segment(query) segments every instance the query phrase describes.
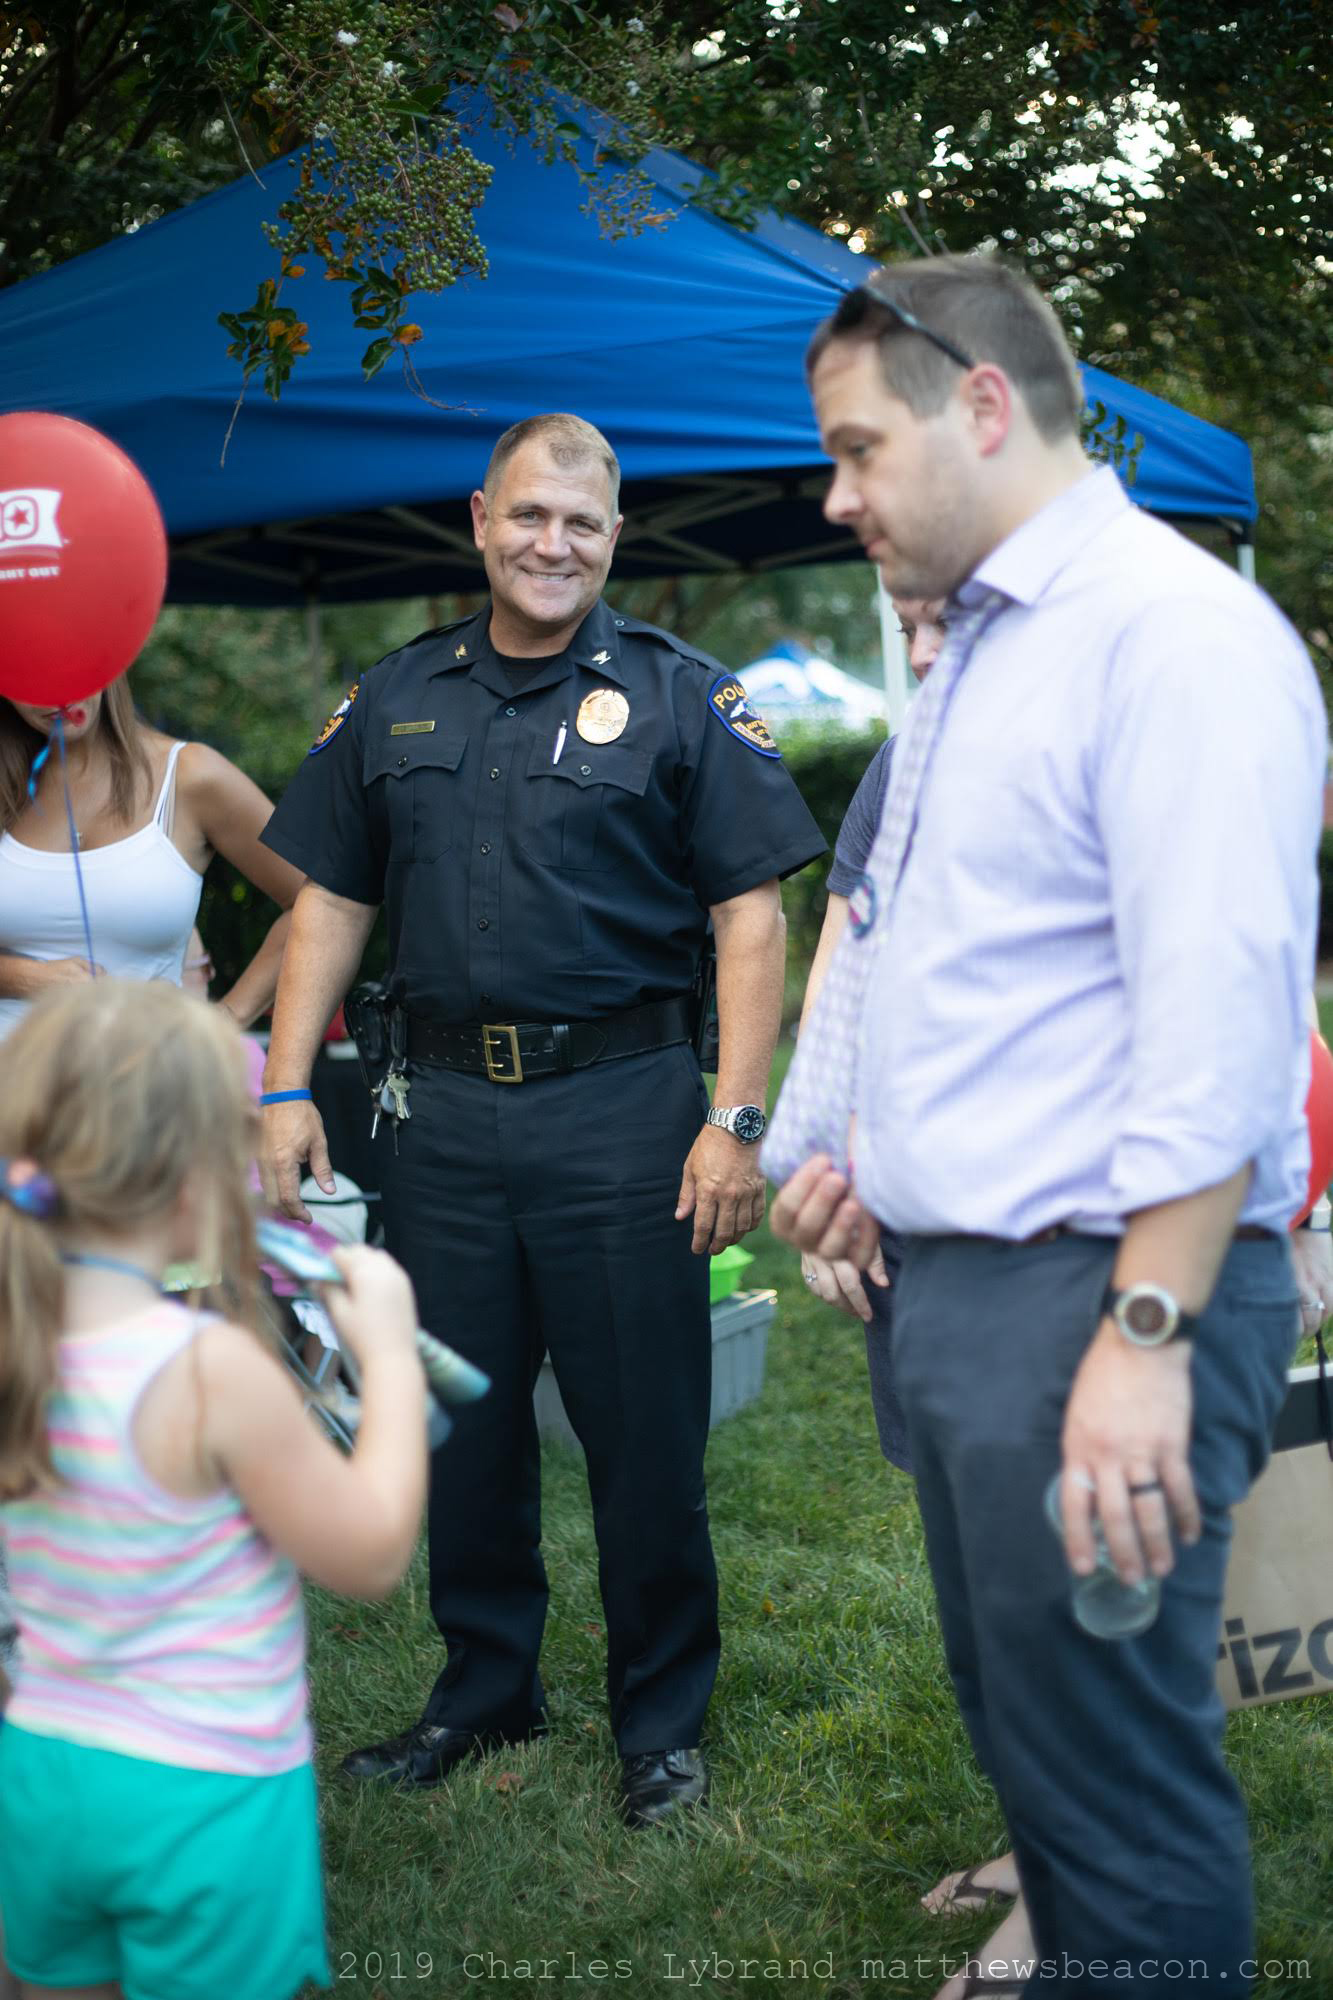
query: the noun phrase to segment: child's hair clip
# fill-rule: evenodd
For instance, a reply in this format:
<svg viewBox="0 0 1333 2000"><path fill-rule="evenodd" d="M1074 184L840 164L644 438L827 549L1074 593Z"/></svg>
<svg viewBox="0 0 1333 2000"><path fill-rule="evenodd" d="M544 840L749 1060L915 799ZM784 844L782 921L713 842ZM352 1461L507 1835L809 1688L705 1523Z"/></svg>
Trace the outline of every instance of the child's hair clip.
<svg viewBox="0 0 1333 2000"><path fill-rule="evenodd" d="M0 1159L0 1195L18 1210L37 1219L48 1220L57 1213L59 1202L58 1192L54 1180L39 1168L35 1161L25 1156L13 1159Z"/></svg>

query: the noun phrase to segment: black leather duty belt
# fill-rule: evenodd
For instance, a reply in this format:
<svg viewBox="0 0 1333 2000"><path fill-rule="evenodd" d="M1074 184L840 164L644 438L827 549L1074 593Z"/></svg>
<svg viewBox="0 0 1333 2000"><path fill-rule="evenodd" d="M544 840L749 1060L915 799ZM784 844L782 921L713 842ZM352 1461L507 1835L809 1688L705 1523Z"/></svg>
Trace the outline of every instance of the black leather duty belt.
<svg viewBox="0 0 1333 2000"><path fill-rule="evenodd" d="M540 1076L566 1073L604 1061L692 1040L694 1003L689 996L678 996L582 1023L470 1023L449 1025L409 1013L407 1017L406 1056L409 1061L438 1065L462 1073L484 1075L495 1084L520 1084Z"/></svg>

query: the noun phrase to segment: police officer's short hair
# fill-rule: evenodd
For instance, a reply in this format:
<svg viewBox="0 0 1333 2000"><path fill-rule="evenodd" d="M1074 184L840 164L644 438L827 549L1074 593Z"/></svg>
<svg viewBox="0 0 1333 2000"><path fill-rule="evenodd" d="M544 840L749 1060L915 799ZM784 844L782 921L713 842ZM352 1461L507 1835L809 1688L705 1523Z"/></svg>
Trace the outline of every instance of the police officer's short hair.
<svg viewBox="0 0 1333 2000"><path fill-rule="evenodd" d="M532 416L515 424L503 433L494 447L484 480L484 491L489 499L509 460L520 447L533 439L542 442L557 465L567 468L595 461L602 465L608 480L612 516L618 511L620 468L614 451L603 434L586 420L570 413L546 413Z"/></svg>
<svg viewBox="0 0 1333 2000"><path fill-rule="evenodd" d="M999 366L1021 394L1038 432L1050 442L1080 429L1084 398L1080 375L1057 316L1027 276L999 258L986 255L953 255L901 261L876 272L873 290L863 286L847 295L832 316L817 329L805 357L809 375L832 339L874 339L887 388L921 418L941 412L961 373L958 360L898 318L892 308L896 303L975 364L986 361Z"/></svg>

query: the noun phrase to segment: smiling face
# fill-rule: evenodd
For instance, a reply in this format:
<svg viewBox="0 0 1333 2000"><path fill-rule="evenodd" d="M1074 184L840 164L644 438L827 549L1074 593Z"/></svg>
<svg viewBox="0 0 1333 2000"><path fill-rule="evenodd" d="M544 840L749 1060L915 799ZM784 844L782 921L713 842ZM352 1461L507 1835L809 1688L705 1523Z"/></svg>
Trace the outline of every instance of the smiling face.
<svg viewBox="0 0 1333 2000"><path fill-rule="evenodd" d="M519 447L505 463L490 495L478 491L472 495L473 534L483 557L492 596L491 641L498 651L516 656L551 654L562 651L602 593L622 521L613 511L606 471L593 457L570 465L558 464L542 441L536 437Z"/></svg>
<svg viewBox="0 0 1333 2000"><path fill-rule="evenodd" d="M51 736L57 713L63 714L64 736L68 744L90 736L97 726L102 706L102 695L100 691L66 706L62 711L50 706L36 706L12 700L11 705L19 716L32 728L45 737Z"/></svg>
<svg viewBox="0 0 1333 2000"><path fill-rule="evenodd" d="M943 599L969 574L990 546L983 521L977 459L961 395L951 399L937 416L918 417L886 387L875 345L869 340L834 338L814 367L811 388L823 448L835 464L834 479L824 503L826 519L855 531L891 594L919 600Z"/></svg>

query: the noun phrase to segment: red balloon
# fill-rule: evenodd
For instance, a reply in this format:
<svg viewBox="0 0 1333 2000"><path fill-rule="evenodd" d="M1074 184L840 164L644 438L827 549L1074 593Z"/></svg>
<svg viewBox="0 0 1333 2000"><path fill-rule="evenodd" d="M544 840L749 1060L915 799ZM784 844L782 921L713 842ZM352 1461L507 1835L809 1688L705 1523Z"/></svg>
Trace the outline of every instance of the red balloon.
<svg viewBox="0 0 1333 2000"><path fill-rule="evenodd" d="M1333 1181L1333 1054L1320 1034L1311 1030L1311 1079L1305 1107L1310 1139L1311 1168L1307 1193L1302 1206L1290 1225L1294 1229L1309 1216L1320 1197Z"/></svg>
<svg viewBox="0 0 1333 2000"><path fill-rule="evenodd" d="M72 419L40 411L0 415L0 695L39 707L58 707L100 690L129 666L148 637L160 608L165 587L167 555L164 525L152 491L134 463L102 433Z"/></svg>

